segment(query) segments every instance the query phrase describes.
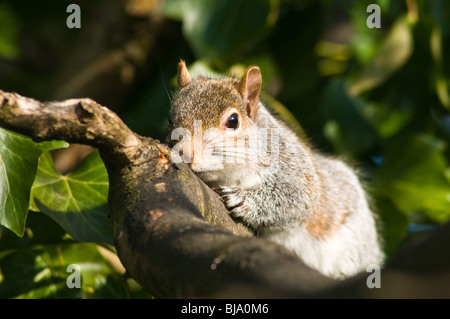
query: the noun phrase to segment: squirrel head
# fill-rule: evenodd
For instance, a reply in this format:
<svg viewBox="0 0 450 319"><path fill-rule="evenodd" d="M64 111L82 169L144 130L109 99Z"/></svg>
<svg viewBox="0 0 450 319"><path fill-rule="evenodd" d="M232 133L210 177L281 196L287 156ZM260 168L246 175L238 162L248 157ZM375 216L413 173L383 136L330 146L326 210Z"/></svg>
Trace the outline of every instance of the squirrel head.
<svg viewBox="0 0 450 319"><path fill-rule="evenodd" d="M196 132L196 126L200 125L202 133L214 131L216 136L224 140L230 140L249 128L255 126L255 119L258 114L260 93L262 84L262 79L259 67L255 66L248 67L241 79L231 78L221 78L217 79L200 77L192 80L183 60L178 65L177 81L179 88L173 99L169 115L169 138L172 144L176 141L171 134L177 127L187 130L193 137ZM191 154L196 157L192 147ZM204 137L207 143L208 138Z"/></svg>
<svg viewBox="0 0 450 319"><path fill-rule="evenodd" d="M254 121L259 107L259 99L262 83L262 79L260 69L256 66L252 66L247 69L241 79L229 78L216 79L199 77L201 78L192 79L187 69L185 62L181 61L178 65L177 81L179 89L172 104L169 116L170 122L178 127L184 127L192 131L194 119L203 121L203 130L211 127L224 128L232 128L236 129L242 125L250 124L249 121ZM235 113L237 113L237 117L229 118Z"/></svg>

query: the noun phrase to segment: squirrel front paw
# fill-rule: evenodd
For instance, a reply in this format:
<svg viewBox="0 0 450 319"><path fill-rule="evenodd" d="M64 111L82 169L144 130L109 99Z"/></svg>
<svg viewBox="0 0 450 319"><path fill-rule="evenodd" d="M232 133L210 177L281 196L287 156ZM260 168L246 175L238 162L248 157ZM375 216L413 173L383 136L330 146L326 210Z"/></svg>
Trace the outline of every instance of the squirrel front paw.
<svg viewBox="0 0 450 319"><path fill-rule="evenodd" d="M250 208L245 203L245 192L242 188L237 186L233 187L225 186L220 186L213 189L221 196L221 198L229 211L231 216L239 218L245 216L248 212Z"/></svg>

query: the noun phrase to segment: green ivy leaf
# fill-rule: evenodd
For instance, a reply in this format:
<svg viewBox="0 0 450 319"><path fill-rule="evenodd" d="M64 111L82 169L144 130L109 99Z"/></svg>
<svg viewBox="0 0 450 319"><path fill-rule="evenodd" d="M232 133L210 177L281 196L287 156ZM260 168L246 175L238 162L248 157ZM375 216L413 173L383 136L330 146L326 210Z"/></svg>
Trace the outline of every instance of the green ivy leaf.
<svg viewBox="0 0 450 319"><path fill-rule="evenodd" d="M108 207L107 203L108 189L108 176L106 170L97 150L86 158L77 170L66 175L61 175L55 168L51 156L47 153L41 157L35 182L32 191L32 197L37 208L57 222L61 227L77 240L82 241L113 244L111 224L108 218Z"/></svg>
<svg viewBox="0 0 450 319"><path fill-rule="evenodd" d="M392 27L389 33L383 41L373 59L366 65L358 79L353 84L348 91L350 95L357 95L361 93L377 87L383 83L403 66L405 65L412 53L413 49L413 43L412 28L405 17L400 17Z"/></svg>
<svg viewBox="0 0 450 319"><path fill-rule="evenodd" d="M341 154L350 154L353 156L361 156L361 154L366 154L372 150L379 138L378 133L371 122L366 118L361 110L364 109L364 101L353 96L349 96L347 92L347 87L344 82L337 80L332 80L325 89L321 98L320 109L322 113L328 120L324 128L324 134L333 145L335 151Z"/></svg>
<svg viewBox="0 0 450 319"><path fill-rule="evenodd" d="M220 58L227 57L240 51L256 41L264 29L268 24L272 24L275 20L277 9L277 1L265 0L256 0L236 1L220 0L216 1L204 0L169 0L164 2L162 9L162 13L167 17L183 21L183 31L187 39L198 57Z"/></svg>
<svg viewBox="0 0 450 319"><path fill-rule="evenodd" d="M445 142L429 135L420 134L415 136L398 139L387 151L385 161L376 175L374 187L379 195L389 198L399 210L406 214L421 212L435 222L442 223L450 219L450 189L449 166L444 153L447 146Z"/></svg>
<svg viewBox="0 0 450 319"><path fill-rule="evenodd" d="M97 245L90 243L69 242L63 244L42 246L33 249L13 251L0 259L0 265L4 278L0 285L0 298L20 298L24 299L49 298L96 298L100 297L123 298L127 296L123 286L120 282L120 274L112 272L109 264L98 250ZM79 269L80 287L69 288L66 282L75 283L74 276ZM76 270L66 268L70 265L76 265Z"/></svg>
<svg viewBox="0 0 450 319"><path fill-rule="evenodd" d="M37 143L33 142L30 138L24 136L4 129L0 129L0 211L0 225L5 226L19 236L23 236L26 218L27 217L30 192L36 173L39 158L42 153L48 150L59 148L67 147L68 143L61 141L56 141Z"/></svg>

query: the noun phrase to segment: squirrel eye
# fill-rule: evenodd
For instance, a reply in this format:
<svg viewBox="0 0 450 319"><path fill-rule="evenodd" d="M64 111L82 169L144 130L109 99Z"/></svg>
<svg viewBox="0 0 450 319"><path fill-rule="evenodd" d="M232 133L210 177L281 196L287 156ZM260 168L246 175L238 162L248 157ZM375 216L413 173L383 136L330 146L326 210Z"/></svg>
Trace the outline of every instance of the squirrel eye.
<svg viewBox="0 0 450 319"><path fill-rule="evenodd" d="M231 114L226 123L226 127L229 128L235 129L238 128L239 124L238 114L236 113L232 113L234 114Z"/></svg>

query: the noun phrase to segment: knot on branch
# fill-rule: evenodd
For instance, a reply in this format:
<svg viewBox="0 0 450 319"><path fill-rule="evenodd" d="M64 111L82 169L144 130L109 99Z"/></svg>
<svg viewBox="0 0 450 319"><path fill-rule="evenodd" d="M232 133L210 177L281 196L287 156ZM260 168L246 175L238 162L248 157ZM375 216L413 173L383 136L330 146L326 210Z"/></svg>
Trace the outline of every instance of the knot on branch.
<svg viewBox="0 0 450 319"><path fill-rule="evenodd" d="M89 100L88 101L82 100L81 99L75 107L75 113L77 116L79 121L84 124L91 120L94 116L95 114L95 110L92 106L93 101Z"/></svg>

